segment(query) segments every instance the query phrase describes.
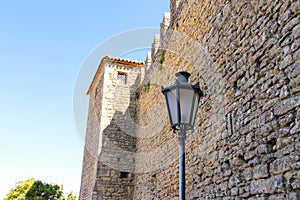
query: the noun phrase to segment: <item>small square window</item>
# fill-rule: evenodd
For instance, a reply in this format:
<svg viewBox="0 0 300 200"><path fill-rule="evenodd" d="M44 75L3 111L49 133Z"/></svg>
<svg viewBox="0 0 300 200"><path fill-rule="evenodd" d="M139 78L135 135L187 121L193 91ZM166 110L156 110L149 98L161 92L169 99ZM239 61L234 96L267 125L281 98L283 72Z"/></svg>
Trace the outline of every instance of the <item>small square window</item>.
<svg viewBox="0 0 300 200"><path fill-rule="evenodd" d="M121 84L125 85L127 82L127 74L122 72L118 72L118 83Z"/></svg>
<svg viewBox="0 0 300 200"><path fill-rule="evenodd" d="M120 178L128 178L129 174L129 172L120 172Z"/></svg>

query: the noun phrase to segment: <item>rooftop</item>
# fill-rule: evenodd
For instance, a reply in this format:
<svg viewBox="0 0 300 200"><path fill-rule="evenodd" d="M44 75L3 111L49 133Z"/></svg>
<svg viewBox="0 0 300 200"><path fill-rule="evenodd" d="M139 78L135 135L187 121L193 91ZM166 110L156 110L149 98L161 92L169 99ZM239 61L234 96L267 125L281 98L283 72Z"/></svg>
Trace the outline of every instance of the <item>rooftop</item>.
<svg viewBox="0 0 300 200"><path fill-rule="evenodd" d="M92 91L97 82L106 62L110 62L123 65L129 65L133 67L144 67L144 62L140 62L138 61L125 59L117 57L118 58L113 58L108 56L104 56L106 57L103 57L99 65L95 75L89 88L87 92L87 95L89 95Z"/></svg>

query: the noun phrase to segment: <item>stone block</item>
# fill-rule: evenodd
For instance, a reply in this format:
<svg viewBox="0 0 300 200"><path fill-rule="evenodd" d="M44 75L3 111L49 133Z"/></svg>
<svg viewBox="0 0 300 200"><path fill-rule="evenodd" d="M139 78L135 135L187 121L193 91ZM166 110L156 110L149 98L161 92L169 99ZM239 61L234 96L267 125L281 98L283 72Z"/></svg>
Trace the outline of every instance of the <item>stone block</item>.
<svg viewBox="0 0 300 200"><path fill-rule="evenodd" d="M281 174L291 169L291 165L292 163L290 158L288 157L283 157L285 158L281 158L277 159L270 164L270 172L272 175Z"/></svg>
<svg viewBox="0 0 300 200"><path fill-rule="evenodd" d="M292 33L295 38L299 38L300 36L300 24L297 25L293 28Z"/></svg>
<svg viewBox="0 0 300 200"><path fill-rule="evenodd" d="M255 151L257 156L261 156L265 154L268 154L269 153L269 149L267 144L262 144L258 146Z"/></svg>
<svg viewBox="0 0 300 200"><path fill-rule="evenodd" d="M271 194L275 192L280 192L284 191L284 179L282 175L276 175L278 176L273 176L267 179L263 179L255 180L251 181L251 183L250 190L251 194Z"/></svg>
<svg viewBox="0 0 300 200"><path fill-rule="evenodd" d="M300 120L296 123L295 124L291 129L290 132L291 134L295 134L300 132Z"/></svg>
<svg viewBox="0 0 300 200"><path fill-rule="evenodd" d="M293 163L291 166L291 168L295 170L299 170L300 168L300 162L295 162L297 163Z"/></svg>
<svg viewBox="0 0 300 200"><path fill-rule="evenodd" d="M282 115L293 109L294 109L299 106L300 106L300 98L299 96L296 96L289 98L281 101L274 105L274 114L278 116L281 115Z"/></svg>
<svg viewBox="0 0 300 200"><path fill-rule="evenodd" d="M253 172L255 180L256 179L264 178L268 178L270 176L269 172L269 168L268 164L262 164L264 165L259 165L255 166Z"/></svg>
<svg viewBox="0 0 300 200"><path fill-rule="evenodd" d="M300 192L291 192L287 194L287 199L292 200L299 200L300 198Z"/></svg>

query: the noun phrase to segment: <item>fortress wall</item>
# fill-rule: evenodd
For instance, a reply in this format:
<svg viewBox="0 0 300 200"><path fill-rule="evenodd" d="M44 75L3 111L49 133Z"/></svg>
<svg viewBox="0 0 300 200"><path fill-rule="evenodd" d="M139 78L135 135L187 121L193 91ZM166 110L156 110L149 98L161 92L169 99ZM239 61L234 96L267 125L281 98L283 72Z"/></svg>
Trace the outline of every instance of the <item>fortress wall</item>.
<svg viewBox="0 0 300 200"><path fill-rule="evenodd" d="M153 63L144 84L150 83L150 90L141 90L138 108L139 129L138 133L136 169L134 192L134 199L178 199L178 155L176 134L169 130L169 124L165 102L160 90L161 85L167 86L173 84L176 72L182 69L191 73L190 83L200 82L204 94L199 106L195 130L188 133L186 149L186 185L187 199L300 199L300 180L299 176L300 148L300 60L299 39L300 34L299 1L295 0L275 1L237 0L206 0L200 1L180 1L178 13L166 32L167 43L159 48L167 50L161 67L157 61ZM162 59L160 53L151 58L156 61Z"/></svg>

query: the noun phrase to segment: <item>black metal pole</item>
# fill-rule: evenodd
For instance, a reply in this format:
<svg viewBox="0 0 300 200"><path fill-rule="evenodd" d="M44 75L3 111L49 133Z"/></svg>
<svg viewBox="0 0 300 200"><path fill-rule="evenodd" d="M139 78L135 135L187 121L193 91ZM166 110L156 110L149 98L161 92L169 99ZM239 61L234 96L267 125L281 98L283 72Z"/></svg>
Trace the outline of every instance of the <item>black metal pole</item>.
<svg viewBox="0 0 300 200"><path fill-rule="evenodd" d="M180 130L179 135L178 133L179 149L179 200L185 200L185 142L186 134L185 130Z"/></svg>

